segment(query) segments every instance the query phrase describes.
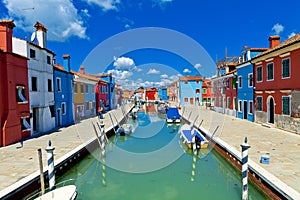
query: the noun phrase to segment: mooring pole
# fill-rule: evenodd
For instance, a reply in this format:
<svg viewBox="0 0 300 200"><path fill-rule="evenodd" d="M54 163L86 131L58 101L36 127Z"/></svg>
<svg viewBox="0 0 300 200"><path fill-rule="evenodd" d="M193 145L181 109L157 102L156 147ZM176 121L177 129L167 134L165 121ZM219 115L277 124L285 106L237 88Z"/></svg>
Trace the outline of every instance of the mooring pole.
<svg viewBox="0 0 300 200"><path fill-rule="evenodd" d="M41 191L42 196L45 192L45 185L44 178L43 169L42 154L40 147L38 150L39 167L40 171L40 175L41 189Z"/></svg>
<svg viewBox="0 0 300 200"><path fill-rule="evenodd" d="M248 145L247 142L247 138L246 136L243 144L241 144L242 150L242 200L248 200L248 150L250 147L249 143Z"/></svg>
<svg viewBox="0 0 300 200"><path fill-rule="evenodd" d="M101 150L102 166L102 185L105 186L106 186L106 155L105 148L106 142L105 135L105 131L104 126L106 126L102 123L101 125L100 123L100 132Z"/></svg>
<svg viewBox="0 0 300 200"><path fill-rule="evenodd" d="M55 180L54 163L54 156L53 152L55 148L52 145L51 147L51 142L49 139L48 147L46 149L47 154L48 168L49 187L51 191L52 190L55 189Z"/></svg>
<svg viewBox="0 0 300 200"><path fill-rule="evenodd" d="M196 160L197 152L196 139L196 135L195 132L192 136L192 141L193 157L192 168L192 172L191 181L194 181L195 175Z"/></svg>

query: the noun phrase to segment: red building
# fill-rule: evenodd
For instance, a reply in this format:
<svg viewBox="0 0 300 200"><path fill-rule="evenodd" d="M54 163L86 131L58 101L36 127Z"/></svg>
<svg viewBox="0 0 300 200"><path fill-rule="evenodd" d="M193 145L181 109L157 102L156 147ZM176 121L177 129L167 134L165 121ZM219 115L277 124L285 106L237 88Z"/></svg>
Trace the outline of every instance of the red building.
<svg viewBox="0 0 300 200"><path fill-rule="evenodd" d="M255 114L255 119L257 122L274 124L274 126L299 133L299 126L300 110L300 83L299 79L300 69L300 33L281 43L280 42L280 36L273 36L269 37L270 47L269 49L253 58L251 62L254 64L255 101L255 105L256 109Z"/></svg>
<svg viewBox="0 0 300 200"><path fill-rule="evenodd" d="M107 87L108 83L105 81L100 79L96 85L95 89L96 101L96 113L98 109L99 111L99 108L103 107L103 108L107 106L110 103L106 100L108 100L108 95L107 91L108 85Z"/></svg>
<svg viewBox="0 0 300 200"><path fill-rule="evenodd" d="M10 144L18 142L27 137L30 136L30 111L29 104L28 81L28 73L27 58L16 54L12 53L12 37L13 29L15 25L12 20L0 20L0 71L1 69L0 78L0 125L1 126L0 133L0 146L6 146Z"/></svg>
<svg viewBox="0 0 300 200"><path fill-rule="evenodd" d="M157 88L147 88L146 91L146 95L145 93L146 99L147 101L152 100L157 100L157 96L158 96L157 92L158 92Z"/></svg>
<svg viewBox="0 0 300 200"><path fill-rule="evenodd" d="M204 79L202 85L202 100L204 105L212 105L214 100L214 91L212 83L212 80L210 79Z"/></svg>

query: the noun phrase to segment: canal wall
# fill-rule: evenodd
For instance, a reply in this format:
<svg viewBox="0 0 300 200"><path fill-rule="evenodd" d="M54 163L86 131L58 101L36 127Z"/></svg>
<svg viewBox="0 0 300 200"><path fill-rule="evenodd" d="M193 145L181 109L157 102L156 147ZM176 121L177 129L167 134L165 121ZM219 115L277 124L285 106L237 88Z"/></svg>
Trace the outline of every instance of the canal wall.
<svg viewBox="0 0 300 200"><path fill-rule="evenodd" d="M217 151L222 155L234 166L241 172L241 148L235 143L229 142L239 140L240 144L243 143L243 136L248 135L248 141L255 137L260 137L257 135L253 135L253 131L249 131L245 128L243 131L243 125L236 126L229 122L232 122L234 118L197 106L183 106L181 109L182 118L193 126L199 129L212 143ZM271 199L300 199L299 193L260 165L257 159L257 155L251 157L251 147L249 153L249 167L248 176L251 181L256 185ZM228 139L223 134L230 135L231 138L225 142L222 137ZM245 122L240 119L239 124L243 124ZM260 142L264 145L264 140ZM254 148L260 146L254 145ZM240 133L244 131L244 135ZM249 124L245 124L246 127ZM266 138L267 141L270 138Z"/></svg>
<svg viewBox="0 0 300 200"><path fill-rule="evenodd" d="M57 177L63 174L87 155L99 146L98 142L91 123L94 123L98 121L97 117L86 120L84 120L75 125L74 132L79 132L76 134L73 133L71 136L64 137L63 132L58 135L53 134L53 138L51 138L51 133L47 139L57 139L57 137L61 137L60 139L66 144L73 141L75 137L79 138L79 144L81 141L82 144L65 152L62 156L57 158L56 152L57 152L66 147L56 142L51 142L55 148L54 152L55 158L55 173ZM36 171L17 181L13 184L7 187L0 191L0 199L25 199L32 195L32 193L40 188L40 174L39 170ZM128 114L134 106L133 104L127 104L116 109L108 112L104 114L103 122L105 125L105 132L107 136L113 135L115 130L122 121L126 120L126 114ZM48 168L45 159L44 162L44 168L43 172L46 186L48 185L48 176L47 172ZM36 151L33 151L31 156L35 156ZM36 163L36 170L38 167L38 163ZM7 166L8 169L12 167L12 166ZM20 171L15 173L22 173ZM40 138L35 138L38 140ZM13 163L9 164L13 165Z"/></svg>

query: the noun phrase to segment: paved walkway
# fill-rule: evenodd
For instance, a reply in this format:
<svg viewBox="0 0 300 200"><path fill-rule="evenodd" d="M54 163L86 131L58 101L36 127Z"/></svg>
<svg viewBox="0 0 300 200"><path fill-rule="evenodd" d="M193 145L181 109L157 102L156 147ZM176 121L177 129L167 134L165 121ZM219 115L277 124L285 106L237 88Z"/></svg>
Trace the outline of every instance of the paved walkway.
<svg viewBox="0 0 300 200"><path fill-rule="evenodd" d="M96 117L88 119L79 122L74 125L64 128L62 128L50 134L43 135L39 137L30 139L23 142L23 146L19 143L0 148L0 199L1 197L1 190L15 183L25 177L39 170L38 158L38 154L37 149L42 148L42 154L44 166L47 166L46 157L46 153L45 149L48 145L48 141L51 140L52 144L55 148L54 153L55 161L77 147L86 142L95 136L92 125L92 121L97 121ZM117 109L119 110L110 111L111 115L114 125L118 125L116 119L120 120L123 116L123 113L121 109ZM112 127L112 123L107 112L104 116L104 122L106 130ZM128 104L126 107L127 113L130 108Z"/></svg>
<svg viewBox="0 0 300 200"><path fill-rule="evenodd" d="M248 137L248 143L251 147L249 150L249 158L254 162L278 178L296 191L300 192L300 135L292 133L275 128L269 128L257 123L254 123L231 116L222 114L200 107L187 106L181 110L186 118L190 119L189 121L194 122L195 126L198 126L203 119L201 126L213 133L216 127L219 126L219 129L217 130L215 135L235 149L241 152L241 148L240 145L244 142L244 138ZM261 164L260 162L261 154L270 153L270 164ZM200 117L197 117L198 113Z"/></svg>

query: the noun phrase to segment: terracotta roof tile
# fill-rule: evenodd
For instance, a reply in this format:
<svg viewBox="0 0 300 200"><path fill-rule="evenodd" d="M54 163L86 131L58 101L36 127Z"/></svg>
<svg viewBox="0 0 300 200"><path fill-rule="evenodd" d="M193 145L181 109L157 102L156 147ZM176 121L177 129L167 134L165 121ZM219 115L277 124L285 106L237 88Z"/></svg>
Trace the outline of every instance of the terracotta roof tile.
<svg viewBox="0 0 300 200"><path fill-rule="evenodd" d="M178 78L180 79L178 80L183 81L198 81L202 80L202 77L198 76L183 76Z"/></svg>

